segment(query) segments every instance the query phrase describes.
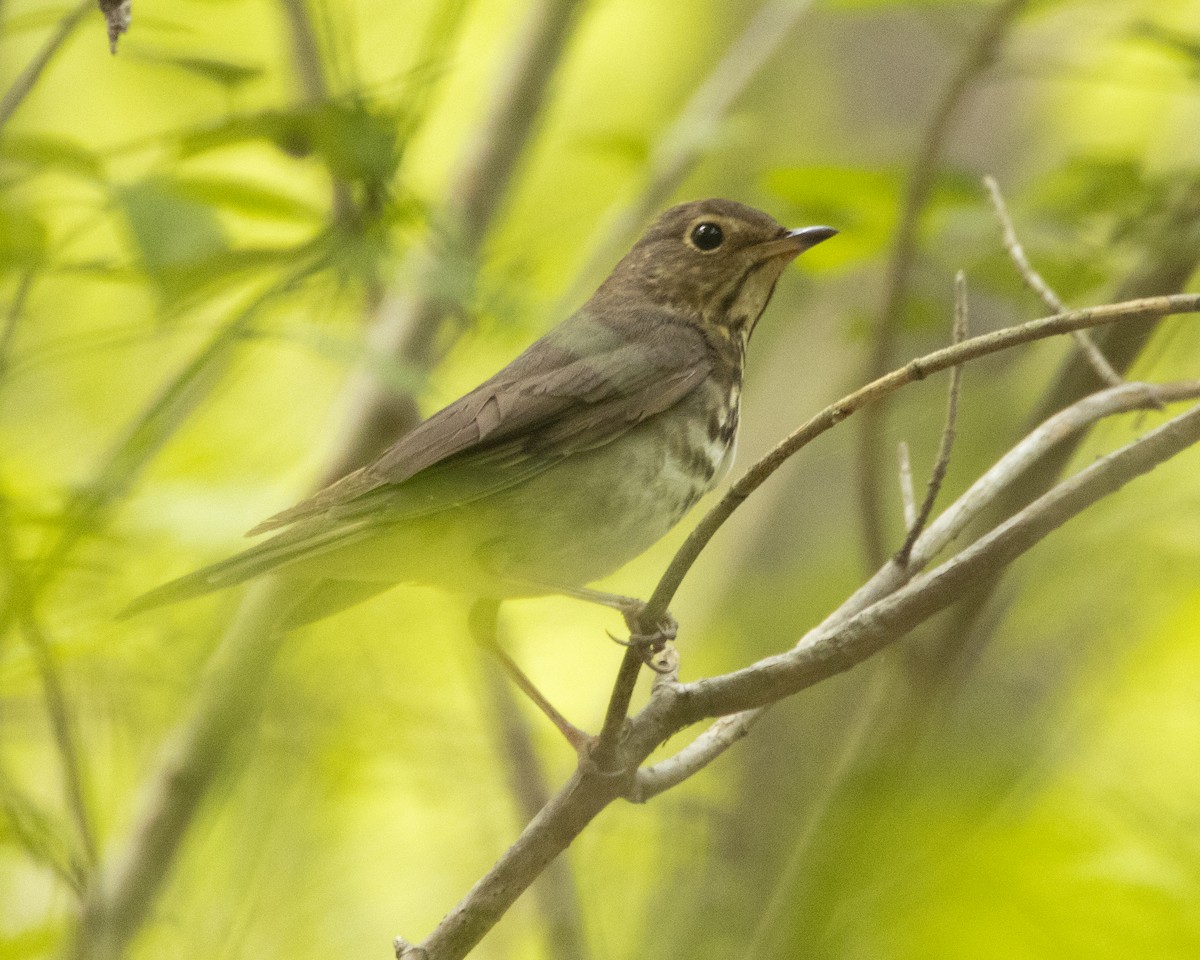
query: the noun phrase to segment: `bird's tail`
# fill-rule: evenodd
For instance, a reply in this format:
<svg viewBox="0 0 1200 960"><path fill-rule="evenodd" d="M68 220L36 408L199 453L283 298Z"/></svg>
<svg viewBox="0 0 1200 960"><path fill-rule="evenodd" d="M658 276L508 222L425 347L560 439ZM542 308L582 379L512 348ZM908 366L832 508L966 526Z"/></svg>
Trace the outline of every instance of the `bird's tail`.
<svg viewBox="0 0 1200 960"><path fill-rule="evenodd" d="M366 535L362 525L353 525L314 533L311 528L299 527L288 530L231 557L200 569L164 584L136 598L118 613L117 618L124 620L151 609L190 599L238 585L263 574L283 569L299 561L347 544Z"/></svg>

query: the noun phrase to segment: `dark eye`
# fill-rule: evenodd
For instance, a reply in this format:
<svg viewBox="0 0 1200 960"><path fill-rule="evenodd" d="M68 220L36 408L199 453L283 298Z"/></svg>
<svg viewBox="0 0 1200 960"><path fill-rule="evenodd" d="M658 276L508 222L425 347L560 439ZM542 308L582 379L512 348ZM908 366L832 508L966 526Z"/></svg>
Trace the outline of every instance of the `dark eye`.
<svg viewBox="0 0 1200 960"><path fill-rule="evenodd" d="M724 236L722 229L718 224L710 222L702 222L693 228L691 235L691 241L701 251L710 251L715 249L723 242Z"/></svg>

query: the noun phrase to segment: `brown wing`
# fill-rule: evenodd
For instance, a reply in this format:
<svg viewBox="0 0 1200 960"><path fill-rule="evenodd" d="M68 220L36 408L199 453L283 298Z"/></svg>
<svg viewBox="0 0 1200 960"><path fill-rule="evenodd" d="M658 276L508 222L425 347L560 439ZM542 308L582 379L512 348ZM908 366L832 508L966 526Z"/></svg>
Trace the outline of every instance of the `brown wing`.
<svg viewBox="0 0 1200 960"><path fill-rule="evenodd" d="M426 420L373 462L254 528L251 535L319 517L343 519L379 509L392 521L416 513L429 513L471 500L523 480L571 454L608 443L638 423L675 405L710 374L710 357L702 335L692 326L674 316L643 311L597 319L582 311L536 343L488 381ZM404 496L400 486L424 474L438 483L420 483L421 496Z"/></svg>

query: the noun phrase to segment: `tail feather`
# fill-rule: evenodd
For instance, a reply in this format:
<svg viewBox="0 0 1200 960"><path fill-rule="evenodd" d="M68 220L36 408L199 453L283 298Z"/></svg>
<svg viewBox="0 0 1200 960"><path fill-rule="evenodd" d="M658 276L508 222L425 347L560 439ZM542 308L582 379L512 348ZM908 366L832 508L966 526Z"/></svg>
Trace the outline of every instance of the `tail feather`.
<svg viewBox="0 0 1200 960"><path fill-rule="evenodd" d="M185 575L151 590L135 599L118 613L117 619L124 620L155 608L194 598L241 584L249 580L362 538L367 532L364 524L313 533L310 528L293 528L233 556Z"/></svg>

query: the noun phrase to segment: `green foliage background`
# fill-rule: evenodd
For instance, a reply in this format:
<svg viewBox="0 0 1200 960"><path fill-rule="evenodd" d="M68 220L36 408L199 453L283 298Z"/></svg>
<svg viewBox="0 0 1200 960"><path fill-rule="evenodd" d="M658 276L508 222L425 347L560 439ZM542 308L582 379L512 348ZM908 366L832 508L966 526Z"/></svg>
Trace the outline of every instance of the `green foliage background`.
<svg viewBox="0 0 1200 960"><path fill-rule="evenodd" d="M968 1L817 0L716 128L670 124L754 11L736 0L596 0L583 6L536 134L475 273L466 262L437 274L467 322L445 324L432 368L396 363L366 346L365 332L383 291L409 291L450 182L530 5L511 0L313 1L306 6L330 95L308 96L281 2L138 0L118 57L108 55L99 14L83 18L0 132L0 567L6 604L0 652L0 959L48 956L61 949L78 905L68 877L83 857L44 691L45 656L60 674L100 853L116 850L136 815L139 784L191 701L199 672L238 599L226 594L117 623L113 614L138 592L237 548L242 531L301 495L326 462L347 403L340 391L352 367L366 363L430 412L481 380L576 305L612 262L585 267L606 227L638 195L672 128L703 146L676 198L725 195L763 207L790 225L829 222L843 231L786 275L752 346L739 458L743 467L802 419L862 381L903 194L932 108L990 7ZM1193 452L1091 510L1016 566L964 665L935 686L921 636L786 705L710 769L650 805L610 807L569 854L589 957L1192 958L1200 954L1199 491ZM143 957L384 956L395 933L420 939L513 840L520 825L481 660L467 636L461 599L402 587L288 639L261 723L245 733L133 955ZM955 122L921 228L896 361L947 340L954 271L966 270L976 331L1044 314L1011 269L978 179L987 172L1001 180L1031 259L1072 306L1108 301L1132 269L1172 249L1162 218L1200 169L1200 1L1038 0L1020 15ZM862 581L853 423L811 447L755 497L706 552L675 604L685 676L722 672L786 647ZM511 651L571 719L596 729L619 657L612 616L562 599L514 602L502 622ZM1071 345L1064 339L968 367L950 497L1013 443ZM8 0L0 9L0 80L8 90L70 9L38 0ZM910 390L890 411L885 456L907 439L920 483L936 450L944 399L939 380ZM564 957L535 898L527 896L478 950L479 957ZM1194 318L1168 321L1134 369L1147 380L1200 376L1200 339ZM682 534L613 577L612 588L645 596ZM550 783L562 782L576 759L538 717L528 717ZM1098 428L1077 462L1128 440L1157 417L1126 418ZM193 362L199 374L164 406L164 387ZM889 480L888 539L902 539L898 499Z"/></svg>

